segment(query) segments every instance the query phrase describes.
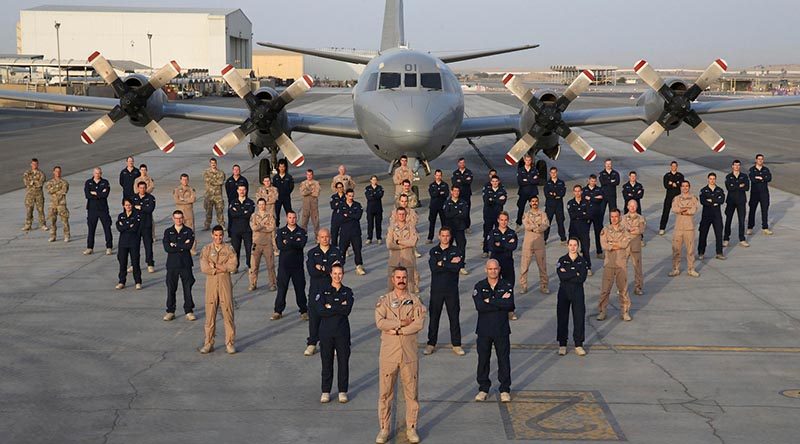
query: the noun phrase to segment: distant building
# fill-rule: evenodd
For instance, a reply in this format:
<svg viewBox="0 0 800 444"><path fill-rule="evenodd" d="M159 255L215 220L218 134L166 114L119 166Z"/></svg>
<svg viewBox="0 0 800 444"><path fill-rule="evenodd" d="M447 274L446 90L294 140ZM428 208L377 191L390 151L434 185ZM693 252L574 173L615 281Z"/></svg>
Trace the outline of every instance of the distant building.
<svg viewBox="0 0 800 444"><path fill-rule="evenodd" d="M349 63L285 51L263 48L258 48L253 53L253 69L257 77L274 77L282 79L297 79L303 74L307 74L319 80L341 81L356 80L364 70L364 65ZM334 48L322 48L318 50L336 53L348 53L373 57L378 54L374 51L365 51L352 49Z"/></svg>
<svg viewBox="0 0 800 444"><path fill-rule="evenodd" d="M93 51L100 51L108 60L129 60L149 67L152 47L152 67L158 68L175 59L184 71L191 69L208 70L210 75L218 76L224 65L231 64L238 68L250 68L252 64L252 24L240 9L164 8L45 5L22 10L17 28L17 48L19 54L43 54L45 59L55 59L58 52L55 23L60 23L59 35L61 60L85 60Z"/></svg>
<svg viewBox="0 0 800 444"><path fill-rule="evenodd" d="M296 79L301 77L304 73L304 56L300 54L278 50L264 48L255 50L252 55L253 63L252 68L256 77L260 78L267 77L273 77L281 79Z"/></svg>
<svg viewBox="0 0 800 444"><path fill-rule="evenodd" d="M555 65L551 67L554 82L555 81L565 85L569 84L584 70L588 70L592 71L596 79L595 84L616 84L618 67L605 65Z"/></svg>

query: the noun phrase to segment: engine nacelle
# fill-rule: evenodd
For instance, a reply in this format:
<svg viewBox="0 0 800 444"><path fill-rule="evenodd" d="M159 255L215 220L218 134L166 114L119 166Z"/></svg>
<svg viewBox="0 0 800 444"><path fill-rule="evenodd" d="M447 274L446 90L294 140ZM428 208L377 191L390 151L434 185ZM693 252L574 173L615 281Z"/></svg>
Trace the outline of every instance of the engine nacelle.
<svg viewBox="0 0 800 444"><path fill-rule="evenodd" d="M167 101L167 97L163 90L158 89L150 97L147 102L146 110L148 114L154 120L158 122L163 118L163 104ZM139 88L148 83L148 78L141 74L131 74L123 79L123 83L135 89ZM129 116L130 121L134 126L144 127L148 122L144 116Z"/></svg>
<svg viewBox="0 0 800 444"><path fill-rule="evenodd" d="M555 160L558 156L560 151L559 136L553 132L548 132L538 139L536 144L531 148L530 152L534 153L540 150L548 157ZM521 112L520 126L523 132L528 132L533 126L535 122L535 113L529 107L525 106ZM558 95L555 91L549 90L539 90L534 92L534 96L538 98L541 102L548 103L554 103L558 100ZM517 138L522 137L520 133Z"/></svg>
<svg viewBox="0 0 800 444"><path fill-rule="evenodd" d="M661 115L664 110L665 102L664 98L656 91L651 89L639 96L636 102L636 106L644 107L648 125L655 122ZM687 91L688 86L684 81L677 79L666 79L665 84L669 86L676 95L681 95ZM679 119L672 118L667 122L666 129L668 132L675 129L683 122Z"/></svg>
<svg viewBox="0 0 800 444"><path fill-rule="evenodd" d="M285 110L281 110L277 117L269 128L259 128L250 135L250 141L255 147L251 146L251 150L255 148L258 152L251 154L258 155L264 148L277 149L277 144L275 140L281 133L285 133L290 136L290 132L288 129L288 116ZM256 90L253 94L260 100L271 100L278 97L279 93L271 87L263 87Z"/></svg>

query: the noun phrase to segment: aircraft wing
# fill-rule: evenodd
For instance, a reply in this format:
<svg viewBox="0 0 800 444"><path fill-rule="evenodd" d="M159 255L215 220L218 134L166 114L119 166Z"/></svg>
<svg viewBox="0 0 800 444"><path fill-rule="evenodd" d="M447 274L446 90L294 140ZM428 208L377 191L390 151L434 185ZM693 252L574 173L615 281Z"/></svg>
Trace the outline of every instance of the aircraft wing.
<svg viewBox="0 0 800 444"><path fill-rule="evenodd" d="M800 96L785 96L781 97L768 97L749 99L733 99L708 101L693 103L691 108L700 115L742 111L792 106L800 106ZM569 126L583 126L634 121L648 121L643 107L632 106L628 107L606 108L567 111L563 113L563 119Z"/></svg>
<svg viewBox="0 0 800 444"><path fill-rule="evenodd" d="M460 129L456 137L461 138L484 136L493 135L515 133L520 133L520 113L515 114L487 116L481 117L466 117L464 118Z"/></svg>
<svg viewBox="0 0 800 444"><path fill-rule="evenodd" d="M294 113L288 112L289 127L291 131L304 133L326 135L330 136L360 139L361 134L356 125L354 118L350 117L329 116Z"/></svg>
<svg viewBox="0 0 800 444"><path fill-rule="evenodd" d="M112 98L66 95L62 94L38 93L4 90L0 90L0 99L16 100L23 102L30 102L69 106L74 106L93 109L109 111L119 104L119 99Z"/></svg>
<svg viewBox="0 0 800 444"><path fill-rule="evenodd" d="M240 125L249 117L249 111L245 109L172 102L164 102L161 115L164 117ZM316 115L288 112L289 130L298 132L352 138L362 138L352 117L345 117ZM119 100L115 98L110 98L12 91L0 91L0 99L16 100L23 102L32 102L68 106L73 106L97 110L109 111L119 104Z"/></svg>

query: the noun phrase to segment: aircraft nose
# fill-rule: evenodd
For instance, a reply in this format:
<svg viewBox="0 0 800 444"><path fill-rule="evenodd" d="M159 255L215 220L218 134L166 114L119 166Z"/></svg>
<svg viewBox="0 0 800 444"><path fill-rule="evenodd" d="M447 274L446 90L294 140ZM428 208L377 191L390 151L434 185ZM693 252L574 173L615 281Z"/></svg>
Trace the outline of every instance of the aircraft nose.
<svg viewBox="0 0 800 444"><path fill-rule="evenodd" d="M413 103L396 104L394 115L389 117L392 123L389 136L410 150L416 150L424 148L430 144L435 135L435 130L437 123L441 118L430 105L431 105L427 100L416 98Z"/></svg>

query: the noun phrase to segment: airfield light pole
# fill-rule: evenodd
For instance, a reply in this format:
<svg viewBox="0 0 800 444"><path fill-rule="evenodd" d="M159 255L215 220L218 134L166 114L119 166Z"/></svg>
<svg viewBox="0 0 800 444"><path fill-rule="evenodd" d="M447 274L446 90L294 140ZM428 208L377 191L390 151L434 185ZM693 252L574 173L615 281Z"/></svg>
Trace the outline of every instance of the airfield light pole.
<svg viewBox="0 0 800 444"><path fill-rule="evenodd" d="M58 70L59 76L59 86L62 82L62 72L60 52L60 40L59 31L61 24L59 24L61 23L56 21L54 25L56 31L57 43Z"/></svg>
<svg viewBox="0 0 800 444"><path fill-rule="evenodd" d="M151 77L153 72L152 51L152 46L151 42L153 35L153 34L148 32L147 34L149 50L149 63L151 70Z"/></svg>

